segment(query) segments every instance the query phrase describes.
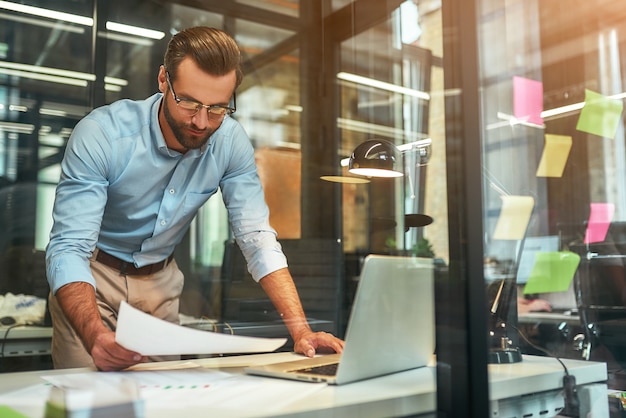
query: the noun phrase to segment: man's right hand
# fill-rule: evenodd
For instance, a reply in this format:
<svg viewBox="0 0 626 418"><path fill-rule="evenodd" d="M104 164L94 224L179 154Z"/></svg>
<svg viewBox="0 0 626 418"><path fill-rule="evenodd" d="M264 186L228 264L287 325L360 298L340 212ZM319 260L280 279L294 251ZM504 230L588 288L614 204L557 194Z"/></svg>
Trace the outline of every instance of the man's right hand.
<svg viewBox="0 0 626 418"><path fill-rule="evenodd" d="M115 332L111 331L107 331L96 336L90 353L97 368L102 371L112 371L124 369L138 363L147 361L147 358L142 356L138 353L128 350L116 343L115 338Z"/></svg>

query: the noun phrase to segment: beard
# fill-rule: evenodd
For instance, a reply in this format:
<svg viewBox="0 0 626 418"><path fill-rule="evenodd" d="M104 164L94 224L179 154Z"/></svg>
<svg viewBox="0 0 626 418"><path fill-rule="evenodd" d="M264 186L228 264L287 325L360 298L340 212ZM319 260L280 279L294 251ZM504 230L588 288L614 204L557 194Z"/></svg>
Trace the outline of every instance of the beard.
<svg viewBox="0 0 626 418"><path fill-rule="evenodd" d="M163 109L165 118L171 129L176 140L185 148L189 150L192 149L199 149L207 143L211 135L214 133L215 129L208 127L205 129L201 129L197 127L192 123L186 123L178 122L173 116L169 108L167 101L163 99ZM197 132L203 134L197 135L192 135L188 133L189 128ZM204 109L199 110L204 112Z"/></svg>

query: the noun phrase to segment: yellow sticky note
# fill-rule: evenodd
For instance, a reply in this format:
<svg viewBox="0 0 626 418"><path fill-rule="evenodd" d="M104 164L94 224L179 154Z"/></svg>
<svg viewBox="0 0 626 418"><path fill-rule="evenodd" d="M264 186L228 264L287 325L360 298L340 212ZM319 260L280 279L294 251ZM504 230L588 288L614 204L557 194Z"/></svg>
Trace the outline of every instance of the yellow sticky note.
<svg viewBox="0 0 626 418"><path fill-rule="evenodd" d="M534 198L530 196L502 196L502 206L492 239L507 240L520 240L524 238L534 205Z"/></svg>
<svg viewBox="0 0 626 418"><path fill-rule="evenodd" d="M536 174L537 177L562 177L563 173L572 145L572 136L547 134L545 136L545 143L542 155Z"/></svg>

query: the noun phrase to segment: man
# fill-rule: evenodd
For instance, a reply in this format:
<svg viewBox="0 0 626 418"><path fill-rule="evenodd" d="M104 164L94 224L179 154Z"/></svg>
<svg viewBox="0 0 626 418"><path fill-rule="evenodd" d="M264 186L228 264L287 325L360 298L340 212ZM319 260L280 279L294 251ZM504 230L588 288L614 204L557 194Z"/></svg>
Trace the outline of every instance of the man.
<svg viewBox="0 0 626 418"><path fill-rule="evenodd" d="M234 40L224 32L213 28L197 27L181 31L170 40L158 77L159 93L143 101L122 100L95 110L77 124L68 143L53 211L54 223L47 251L47 275L51 287L50 308L53 324L52 356L56 368L94 366L101 370L118 370L149 359L116 344L114 331L120 302L124 300L142 310L162 319L177 322L179 299L183 286L183 276L171 254L184 235L198 208L220 188L234 235L246 258L249 270L268 295L283 318L295 344L295 351L312 357L319 348L342 352L343 342L329 334L312 332L307 322L284 256L268 221L269 215L255 165L253 149L242 127L229 116L235 110L235 89L241 83L240 52Z"/></svg>

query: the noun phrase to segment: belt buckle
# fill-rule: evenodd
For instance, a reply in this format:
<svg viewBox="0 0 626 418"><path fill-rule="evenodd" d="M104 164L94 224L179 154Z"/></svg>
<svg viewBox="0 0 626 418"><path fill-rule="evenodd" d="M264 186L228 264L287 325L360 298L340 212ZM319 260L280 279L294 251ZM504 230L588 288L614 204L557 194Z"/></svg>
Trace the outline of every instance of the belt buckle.
<svg viewBox="0 0 626 418"><path fill-rule="evenodd" d="M127 275L127 267L129 263L125 261L121 260L121 262L119 268L120 275L125 276Z"/></svg>

